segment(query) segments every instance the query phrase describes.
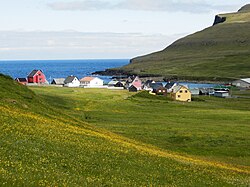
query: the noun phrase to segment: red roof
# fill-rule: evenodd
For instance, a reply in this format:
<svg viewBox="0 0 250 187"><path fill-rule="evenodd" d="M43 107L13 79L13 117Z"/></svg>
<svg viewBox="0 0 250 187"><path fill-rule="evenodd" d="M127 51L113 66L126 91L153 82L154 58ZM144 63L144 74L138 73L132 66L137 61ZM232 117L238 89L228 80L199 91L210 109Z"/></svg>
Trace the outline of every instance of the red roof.
<svg viewBox="0 0 250 187"><path fill-rule="evenodd" d="M95 78L96 77L85 77L81 79L80 82L89 82Z"/></svg>

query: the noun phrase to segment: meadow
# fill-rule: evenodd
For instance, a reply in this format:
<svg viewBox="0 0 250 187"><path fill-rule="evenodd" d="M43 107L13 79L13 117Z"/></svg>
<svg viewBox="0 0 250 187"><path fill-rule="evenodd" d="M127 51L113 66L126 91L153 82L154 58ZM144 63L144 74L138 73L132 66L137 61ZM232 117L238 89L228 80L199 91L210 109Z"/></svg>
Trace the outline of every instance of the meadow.
<svg viewBox="0 0 250 187"><path fill-rule="evenodd" d="M249 131L250 99L222 99L210 97L202 97L190 103L174 102L162 97L153 97L143 92L138 94L130 93L123 90L118 91L94 89L40 87L31 87L32 91L16 83L5 77L0 77L0 122L0 182L1 186L153 186L247 186L250 182Z"/></svg>

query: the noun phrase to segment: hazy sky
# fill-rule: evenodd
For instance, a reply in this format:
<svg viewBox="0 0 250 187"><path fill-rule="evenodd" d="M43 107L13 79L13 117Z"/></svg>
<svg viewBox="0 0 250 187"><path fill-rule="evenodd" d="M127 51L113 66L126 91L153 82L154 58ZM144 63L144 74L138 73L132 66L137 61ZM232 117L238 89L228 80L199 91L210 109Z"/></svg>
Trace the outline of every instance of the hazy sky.
<svg viewBox="0 0 250 187"><path fill-rule="evenodd" d="M212 25L215 14L236 11L242 6L250 2L247 0L152 0L0 0L0 59L79 59L102 58L129 58L140 55L163 49L175 40L179 38L205 28Z"/></svg>

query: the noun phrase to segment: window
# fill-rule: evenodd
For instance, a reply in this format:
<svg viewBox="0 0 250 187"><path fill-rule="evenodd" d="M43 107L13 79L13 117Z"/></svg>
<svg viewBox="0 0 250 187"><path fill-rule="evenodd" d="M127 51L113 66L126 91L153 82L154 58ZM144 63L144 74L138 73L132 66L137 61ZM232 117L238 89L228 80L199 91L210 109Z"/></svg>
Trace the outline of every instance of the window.
<svg viewBox="0 0 250 187"><path fill-rule="evenodd" d="M185 89L185 93L188 93L187 89L186 91Z"/></svg>
<svg viewBox="0 0 250 187"><path fill-rule="evenodd" d="M180 94L181 93L184 91L180 90Z"/></svg>
<svg viewBox="0 0 250 187"><path fill-rule="evenodd" d="M163 93L165 93L165 90L163 90Z"/></svg>
<svg viewBox="0 0 250 187"><path fill-rule="evenodd" d="M182 97L180 96L182 95L178 95L178 98Z"/></svg>
<svg viewBox="0 0 250 187"><path fill-rule="evenodd" d="M159 94L160 93L163 91L159 90Z"/></svg>

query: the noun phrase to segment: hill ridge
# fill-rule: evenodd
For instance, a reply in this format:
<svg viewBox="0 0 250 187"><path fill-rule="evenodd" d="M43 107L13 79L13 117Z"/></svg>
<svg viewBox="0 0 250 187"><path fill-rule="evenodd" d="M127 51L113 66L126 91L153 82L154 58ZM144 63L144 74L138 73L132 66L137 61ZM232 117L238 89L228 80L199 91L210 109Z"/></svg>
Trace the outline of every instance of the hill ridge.
<svg viewBox="0 0 250 187"><path fill-rule="evenodd" d="M190 80L225 81L229 81L250 76L250 60L249 62L250 54L250 31L250 13L247 5L238 12L217 15L214 22L214 26L209 27L180 39L174 42L161 51L155 52L147 55L136 57L130 60L129 64L120 68L115 68L113 72L123 72L126 74L149 75L162 76L168 79Z"/></svg>

